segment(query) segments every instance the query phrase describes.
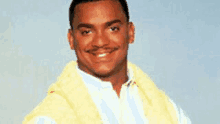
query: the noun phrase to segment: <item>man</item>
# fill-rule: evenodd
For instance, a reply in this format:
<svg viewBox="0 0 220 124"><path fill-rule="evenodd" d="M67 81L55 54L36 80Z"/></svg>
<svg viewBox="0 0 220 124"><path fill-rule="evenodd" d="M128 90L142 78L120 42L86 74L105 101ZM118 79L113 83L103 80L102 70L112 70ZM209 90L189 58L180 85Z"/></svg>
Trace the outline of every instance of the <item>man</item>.
<svg viewBox="0 0 220 124"><path fill-rule="evenodd" d="M191 123L189 119L183 113L163 92L158 89L146 74L133 64L127 61L127 53L129 44L134 43L134 30L135 28L132 22L129 22L129 15L126 0L76 0L72 2L69 11L70 27L68 34L68 38L71 49L75 50L77 58L77 62L72 61L68 63L63 72L56 83L49 88L48 96L27 116L23 122L25 124L30 124L35 123L39 124L43 123L62 124L116 124L149 124L187 124Z"/></svg>

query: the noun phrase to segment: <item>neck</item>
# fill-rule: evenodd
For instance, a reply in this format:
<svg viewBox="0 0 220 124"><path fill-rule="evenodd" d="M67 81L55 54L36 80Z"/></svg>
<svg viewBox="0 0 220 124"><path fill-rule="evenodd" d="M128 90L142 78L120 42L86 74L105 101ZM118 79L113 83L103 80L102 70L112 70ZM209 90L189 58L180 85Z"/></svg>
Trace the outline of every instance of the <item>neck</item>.
<svg viewBox="0 0 220 124"><path fill-rule="evenodd" d="M119 98L120 94L120 91L123 84L128 81L127 68L127 61L126 61L122 62L123 63L117 65L116 69L113 69L116 71L112 72L113 73L109 76L105 77L100 77L96 75L90 74L88 71L84 70L78 63L78 67L81 69L79 70L82 70L87 73L98 78L103 81L107 81L111 82L113 88L116 92Z"/></svg>
<svg viewBox="0 0 220 124"><path fill-rule="evenodd" d="M103 78L99 78L103 81L107 81L111 82L112 85L114 90L115 90L119 98L120 94L120 91L123 84L128 81L127 68L127 61L122 65L124 66L119 65L118 68L118 69L115 73L108 77Z"/></svg>

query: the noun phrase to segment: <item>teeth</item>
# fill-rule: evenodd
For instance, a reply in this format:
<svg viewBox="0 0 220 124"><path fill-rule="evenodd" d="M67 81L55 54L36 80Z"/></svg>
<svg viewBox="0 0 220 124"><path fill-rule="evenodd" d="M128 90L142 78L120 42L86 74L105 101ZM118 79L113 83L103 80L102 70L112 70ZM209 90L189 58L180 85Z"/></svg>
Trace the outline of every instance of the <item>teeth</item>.
<svg viewBox="0 0 220 124"><path fill-rule="evenodd" d="M99 54L98 57L102 57L106 56L107 53L102 53L104 54Z"/></svg>

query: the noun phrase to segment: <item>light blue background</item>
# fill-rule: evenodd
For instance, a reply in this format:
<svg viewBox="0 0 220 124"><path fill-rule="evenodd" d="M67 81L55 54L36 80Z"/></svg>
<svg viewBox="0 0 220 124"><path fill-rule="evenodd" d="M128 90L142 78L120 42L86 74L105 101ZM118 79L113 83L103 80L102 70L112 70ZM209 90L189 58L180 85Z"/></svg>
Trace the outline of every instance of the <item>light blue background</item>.
<svg viewBox="0 0 220 124"><path fill-rule="evenodd" d="M219 48L220 44L220 1L212 0L128 0L131 19L136 26L136 39L134 44L130 45L129 54L129 60L142 68L152 79L159 88L163 90L179 105L184 109L191 119L194 124L219 124L218 117L220 109L220 52ZM70 50L67 38L67 31L69 27L68 16L68 9L71 1L67 0L10 0L0 2L0 51L1 49L0 70L0 124L16 124L21 123L25 115L29 113L46 95L47 90L50 84L55 82L66 64L71 60L76 60L75 53Z"/></svg>

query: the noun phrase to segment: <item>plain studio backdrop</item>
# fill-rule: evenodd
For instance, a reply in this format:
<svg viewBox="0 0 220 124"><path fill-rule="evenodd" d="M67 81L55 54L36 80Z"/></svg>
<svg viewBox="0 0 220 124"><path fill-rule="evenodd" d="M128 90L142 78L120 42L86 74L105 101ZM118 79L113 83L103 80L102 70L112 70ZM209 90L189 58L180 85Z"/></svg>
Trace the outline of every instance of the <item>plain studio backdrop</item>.
<svg viewBox="0 0 220 124"><path fill-rule="evenodd" d="M220 44L220 1L216 0L128 0L128 4L130 12L130 19L136 26L136 36L135 43L130 45L128 59L146 72L160 89L166 92L168 96L181 106L189 116L194 124L219 124L220 98L220 52L219 48ZM62 70L70 60L76 60L75 52L70 49L67 39L67 33L69 26L68 15L68 11L71 0L5 0L0 3L0 66L0 124L17 124L22 122L23 118L41 102L46 95L50 84L55 83Z"/></svg>

